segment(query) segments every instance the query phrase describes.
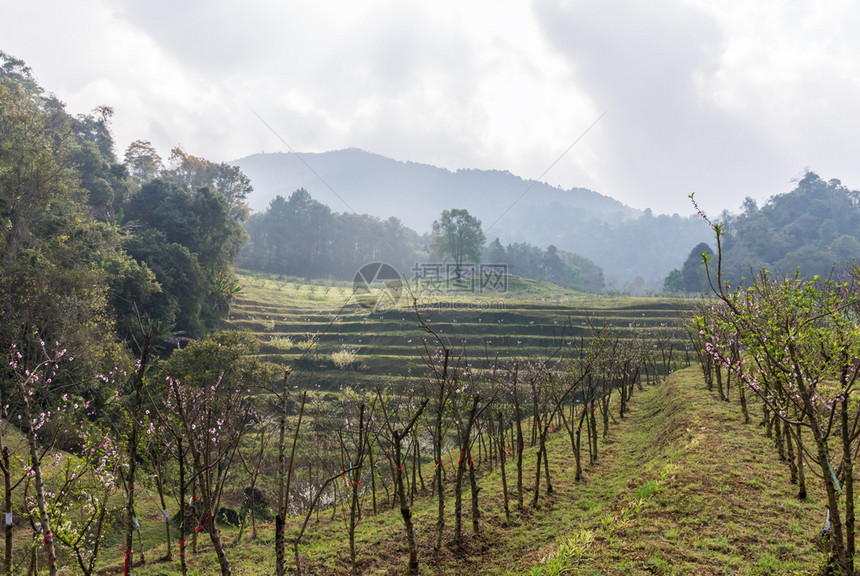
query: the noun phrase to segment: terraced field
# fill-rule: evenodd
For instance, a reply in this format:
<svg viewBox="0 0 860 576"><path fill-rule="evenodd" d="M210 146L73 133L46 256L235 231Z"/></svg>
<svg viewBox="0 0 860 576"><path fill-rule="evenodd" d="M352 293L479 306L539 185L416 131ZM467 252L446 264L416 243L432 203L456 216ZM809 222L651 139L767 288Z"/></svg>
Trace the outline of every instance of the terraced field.
<svg viewBox="0 0 860 576"><path fill-rule="evenodd" d="M226 327L249 331L262 342L261 353L264 360L288 365L297 364L304 375L312 374L321 387L334 387L345 382L371 384L390 378L416 378L422 367L421 356L428 333L419 325L418 316L450 346L472 359L499 358L505 359L555 355L592 337L592 327L601 327L628 339L638 335L668 341L677 360L686 360L686 339L680 327L681 314L690 301L660 298L605 298L573 292L548 283L513 277L509 278L506 291L477 294L436 294L404 292L398 304L381 313L370 313L354 295L352 282L310 282L257 275L240 275L242 290L236 297Z"/></svg>

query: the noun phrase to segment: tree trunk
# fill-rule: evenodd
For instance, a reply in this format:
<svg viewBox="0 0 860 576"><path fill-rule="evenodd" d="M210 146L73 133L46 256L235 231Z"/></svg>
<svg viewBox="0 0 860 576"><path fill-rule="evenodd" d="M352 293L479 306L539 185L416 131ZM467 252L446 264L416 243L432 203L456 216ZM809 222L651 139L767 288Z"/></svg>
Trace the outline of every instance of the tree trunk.
<svg viewBox="0 0 860 576"><path fill-rule="evenodd" d="M226 555L226 554L221 537L220 529L218 529L215 519L215 515L210 513L209 522L209 530L210 538L218 560L222 576L231 576L232 572L229 560Z"/></svg>
<svg viewBox="0 0 860 576"><path fill-rule="evenodd" d="M510 513L509 498L506 473L506 456L507 456L504 444L505 437L502 414L498 414L500 440L499 445L499 460L503 490L504 506L506 522L510 524Z"/></svg>
<svg viewBox="0 0 860 576"><path fill-rule="evenodd" d="M773 417L774 440L780 461L785 461L786 457L782 435L782 422L780 418L776 413Z"/></svg>
<svg viewBox="0 0 860 576"><path fill-rule="evenodd" d="M791 426L789 423L785 423L783 428L785 444L786 457L789 468L790 476L790 484L797 484L798 480L797 473L797 469L791 431Z"/></svg>
<svg viewBox="0 0 860 576"><path fill-rule="evenodd" d="M396 490L400 505L401 515L403 519L406 532L407 542L409 552L408 573L412 575L418 574L418 566L417 545L414 533L414 526L412 520L412 512L408 504L404 483L403 476L401 445L402 437L396 434L394 438L395 457L397 468L395 482L396 480Z"/></svg>
<svg viewBox="0 0 860 576"><path fill-rule="evenodd" d="M515 408L515 421L517 437L517 444L516 448L517 458L517 502L518 510L521 514L524 510L523 479L523 462L524 440L522 429L522 416L520 408L517 385L518 387L518 366L515 364L513 392Z"/></svg>
<svg viewBox="0 0 860 576"><path fill-rule="evenodd" d="M718 390L719 397L721 401L726 401L727 399L724 393L723 387L722 374L722 370L719 362L714 362L714 369Z"/></svg>
<svg viewBox="0 0 860 576"><path fill-rule="evenodd" d="M542 448L544 455L544 468L547 494L549 495L553 493L553 486L552 488L550 473L548 459L548 452L546 446L546 441L548 432L548 428L542 431L541 436L541 440Z"/></svg>
<svg viewBox="0 0 860 576"><path fill-rule="evenodd" d="M455 483L455 541L458 547L462 544L462 488L463 476L467 465L471 465L470 445L472 430L477 414L477 409L480 399L480 395L476 395L473 399L472 406L468 416L467 424L463 427L462 420L458 428L458 432L460 444L460 457L457 468L457 473Z"/></svg>
<svg viewBox="0 0 860 576"><path fill-rule="evenodd" d="M750 418L748 410L746 397L744 384L739 381L738 384L738 390L741 407L744 418L744 424L750 424Z"/></svg>
<svg viewBox="0 0 860 576"><path fill-rule="evenodd" d="M532 508L537 508L539 498L540 486L541 468L543 452L543 446L539 444L536 460L535 480L535 484L533 496L532 501Z"/></svg>
<svg viewBox="0 0 860 576"><path fill-rule="evenodd" d="M364 422L365 404L360 404L359 429L359 436L357 460L357 466L353 472L352 478L349 527L349 537L350 557L353 575L358 576L359 572L358 570L355 546L355 530L357 522L361 466L363 461L366 438L364 437L365 427Z"/></svg>
<svg viewBox="0 0 860 576"><path fill-rule="evenodd" d="M480 531L480 514L478 498L478 494L481 489L477 483L472 459L470 454L469 461L469 476L471 492L471 510L472 530L473 534L478 534Z"/></svg>
<svg viewBox="0 0 860 576"><path fill-rule="evenodd" d="M843 444L843 466L845 471L843 484L846 512L845 519L846 541L846 553L849 570L853 575L855 546L855 520L853 486L853 477L854 471L851 432L849 425L849 415L848 411L849 397L847 393L841 404L841 428Z"/></svg>
<svg viewBox="0 0 860 576"><path fill-rule="evenodd" d="M11 576L12 572L13 536L12 507L12 490L11 479L10 456L8 446L3 445L2 448L3 473L4 477L4 509L5 513L4 528L5 547L4 568L4 573Z"/></svg>
<svg viewBox="0 0 860 576"><path fill-rule="evenodd" d="M156 484L164 519L166 535L166 551L163 560L168 561L172 560L172 546L170 528L170 520L164 496L164 486L160 461L156 471Z"/></svg>
<svg viewBox="0 0 860 576"><path fill-rule="evenodd" d="M798 499L806 499L807 493L805 478L805 465L803 453L802 429L799 424L793 427L797 448L797 456L798 484Z"/></svg>
<svg viewBox="0 0 860 576"><path fill-rule="evenodd" d="M275 524L276 572L277 576L285 576L285 537L284 533L289 504L290 490L296 447L307 396L307 391L303 392L298 418L291 448L290 459L288 469L285 461L286 453L286 438L287 402L289 391L289 380L290 372L286 370L284 377L281 418L279 436L279 478L278 511Z"/></svg>
<svg viewBox="0 0 860 576"><path fill-rule="evenodd" d="M127 480L126 525L125 554L125 576L130 576L133 571L133 543L135 512L135 482L137 459L137 450L140 414L142 405L142 391L144 383L143 377L147 366L150 340L150 332L144 334L144 341L141 352L138 369L134 379L135 393L134 404L132 412L132 425L128 448L129 467Z"/></svg>
<svg viewBox="0 0 860 576"><path fill-rule="evenodd" d="M376 471L372 448L372 442L368 442L368 449L369 465L371 481L372 503L374 516L378 515L376 491Z"/></svg>
<svg viewBox="0 0 860 576"><path fill-rule="evenodd" d="M439 551L442 545L443 534L445 526L445 498L442 475L443 471L442 451L442 412L441 407L438 407L434 436L434 458L435 462L434 471L434 479L437 501L437 509L436 532L434 544L434 550Z"/></svg>
<svg viewBox="0 0 860 576"><path fill-rule="evenodd" d="M180 568L182 576L187 576L187 566L185 554L186 550L186 533L188 528L186 524L186 490L185 467L185 454L183 448L183 437L177 438L178 446L179 485L180 518L179 523L180 538L179 543Z"/></svg>
<svg viewBox="0 0 860 576"><path fill-rule="evenodd" d="M49 556L49 575L57 576L56 553L54 540L47 511L47 505L36 438L36 432L34 428L28 393L24 388L23 384L19 383L19 391L22 397L22 406L27 425L27 437L31 463L31 467L34 477L40 524L43 536L43 544Z"/></svg>

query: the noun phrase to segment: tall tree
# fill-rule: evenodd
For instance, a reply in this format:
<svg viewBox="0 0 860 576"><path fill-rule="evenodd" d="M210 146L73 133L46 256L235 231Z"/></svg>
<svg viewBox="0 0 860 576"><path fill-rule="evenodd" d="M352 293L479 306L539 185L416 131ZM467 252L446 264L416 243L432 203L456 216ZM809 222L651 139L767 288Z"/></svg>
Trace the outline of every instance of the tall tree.
<svg viewBox="0 0 860 576"><path fill-rule="evenodd" d="M439 219L432 224L431 248L439 258L452 260L458 268L466 262L478 262L481 256L481 252L486 241L486 237L481 227L481 222L464 209L443 210Z"/></svg>
<svg viewBox="0 0 860 576"><path fill-rule="evenodd" d="M687 292L701 292L709 290L708 280L705 268L702 262L703 258L703 254L711 254L712 251L708 244L703 242L695 246L691 251L684 263L681 272L684 288Z"/></svg>
<svg viewBox="0 0 860 576"><path fill-rule="evenodd" d="M163 163L161 158L150 142L145 140L136 140L128 146L125 152L125 161L131 174L145 181L151 180L159 175L163 169Z"/></svg>

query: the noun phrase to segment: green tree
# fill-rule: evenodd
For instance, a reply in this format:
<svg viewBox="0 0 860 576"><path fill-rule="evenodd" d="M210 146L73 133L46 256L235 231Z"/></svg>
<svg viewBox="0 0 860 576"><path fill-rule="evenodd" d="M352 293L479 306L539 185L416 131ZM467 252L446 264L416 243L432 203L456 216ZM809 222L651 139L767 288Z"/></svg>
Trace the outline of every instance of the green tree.
<svg viewBox="0 0 860 576"><path fill-rule="evenodd" d="M505 263L507 256L505 248L500 242L498 236L488 247L486 252L485 261L492 263Z"/></svg>
<svg viewBox="0 0 860 576"><path fill-rule="evenodd" d="M113 332L113 320L108 300L108 268L128 257L121 250L120 236L116 226L96 219L89 203L98 190L112 188L109 162L91 141L81 139L74 129L79 121L70 116L59 101L44 94L24 64L0 53L0 348L7 349L15 342L22 350L41 341L63 341L70 355L78 359L73 369L63 375L79 394L95 399L99 391L93 375L119 351Z"/></svg>
<svg viewBox="0 0 860 576"><path fill-rule="evenodd" d="M860 242L853 236L845 234L840 236L833 241L830 246L830 251L834 261L839 265L850 263L856 260L860 260Z"/></svg>
<svg viewBox="0 0 860 576"><path fill-rule="evenodd" d="M452 259L458 268L466 262L478 262L481 256L481 252L486 241L486 237L481 228L481 222L464 209L443 210L439 220L435 221L432 226L431 247L434 253L441 259Z"/></svg>
<svg viewBox="0 0 860 576"><path fill-rule="evenodd" d="M209 187L202 187L192 191L180 185L161 179L156 179L143 185L126 206L126 213L133 234L126 236L123 244L128 253L154 273L162 292L152 295L140 310L155 320L175 324L175 328L192 336L198 336L217 327L224 309L222 280L228 276L245 235L240 224L231 217L229 208L222 196Z"/></svg>
<svg viewBox="0 0 860 576"><path fill-rule="evenodd" d="M174 351L161 367L164 374L195 388L207 387L220 378L227 382L242 382L245 388L255 391L261 391L279 372L277 366L260 362L258 354L260 343L251 333L234 331L217 331L190 343L183 349Z"/></svg>
<svg viewBox="0 0 860 576"><path fill-rule="evenodd" d="M163 163L161 158L150 142L145 140L136 140L127 147L124 158L130 173L134 176L144 181L148 181L158 176L163 171Z"/></svg>
<svg viewBox="0 0 860 576"><path fill-rule="evenodd" d="M813 172L807 172L796 181L794 190L771 197L761 208L750 198L744 199L740 214L732 218L729 224L723 227L723 272L726 279L736 282L753 270L764 267L782 274L792 274L798 267L805 278L828 275L834 263L841 268L854 257L856 245L860 238L860 193L846 188L838 179L825 180Z"/></svg>
<svg viewBox="0 0 860 576"><path fill-rule="evenodd" d="M701 292L709 290L709 286L705 267L702 262L703 254L711 254L712 250L708 244L703 242L693 248L685 261L681 270L684 288L688 292Z"/></svg>
<svg viewBox="0 0 860 576"><path fill-rule="evenodd" d="M675 268L668 274L664 280L663 291L669 293L677 293L684 292L685 288L683 276L681 270L677 268Z"/></svg>

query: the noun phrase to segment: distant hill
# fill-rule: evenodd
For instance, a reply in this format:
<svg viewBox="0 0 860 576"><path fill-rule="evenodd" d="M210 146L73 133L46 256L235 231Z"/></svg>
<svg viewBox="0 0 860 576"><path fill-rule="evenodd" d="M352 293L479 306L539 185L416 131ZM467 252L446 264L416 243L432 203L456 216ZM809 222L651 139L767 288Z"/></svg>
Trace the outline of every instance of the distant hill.
<svg viewBox="0 0 860 576"><path fill-rule="evenodd" d="M662 279L672 268L680 266L691 246L708 238L708 228L688 218L655 216L627 206L612 198L584 188L563 189L532 180L525 180L509 172L465 169L454 171L415 162L402 162L356 148L330 152L301 154L283 153L256 154L234 161L252 181L255 190L248 200L253 211L264 211L274 196L288 197L295 189L306 188L313 197L336 211L369 214L385 219L393 216L419 233L427 233L443 209L464 208L481 220L489 242L498 237L502 243L527 242L543 247L553 244L560 249L586 256L603 268L610 284L622 289L626 282L640 276L653 287L662 287Z"/></svg>
<svg viewBox="0 0 860 576"><path fill-rule="evenodd" d="M384 219L394 216L419 233L428 232L442 210L448 208L464 208L483 221L485 229L501 217L508 208L515 206L495 227L506 228L516 221L516 213L531 207L548 207L554 204L590 214L626 218L638 216L642 212L629 207L616 200L584 188L563 189L532 180L525 180L506 171L468 170L452 171L426 164L399 161L357 149L348 149L329 152L300 154L284 153L257 154L234 161L251 179L256 191L248 200L253 211L262 211L276 195L287 196L297 188L305 188L318 200L339 212L367 213Z"/></svg>

